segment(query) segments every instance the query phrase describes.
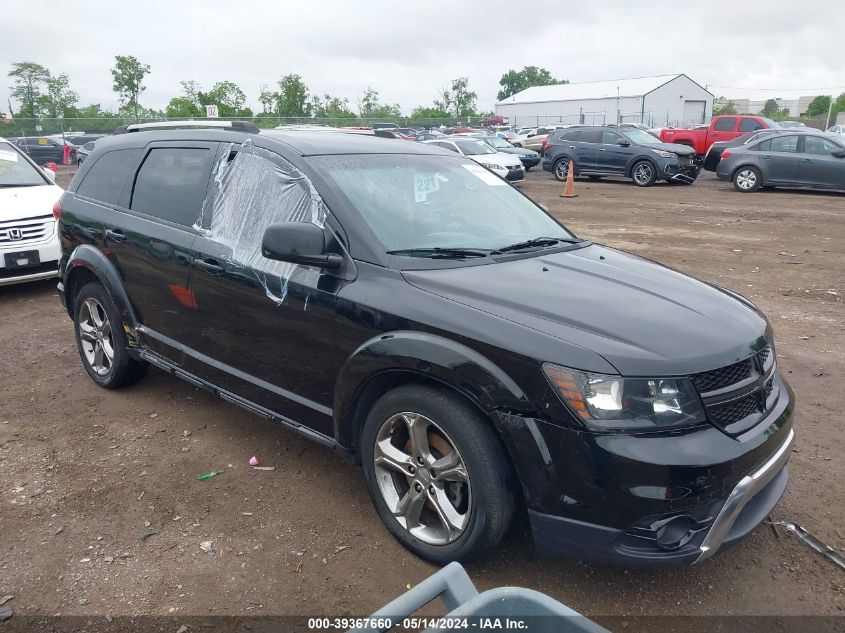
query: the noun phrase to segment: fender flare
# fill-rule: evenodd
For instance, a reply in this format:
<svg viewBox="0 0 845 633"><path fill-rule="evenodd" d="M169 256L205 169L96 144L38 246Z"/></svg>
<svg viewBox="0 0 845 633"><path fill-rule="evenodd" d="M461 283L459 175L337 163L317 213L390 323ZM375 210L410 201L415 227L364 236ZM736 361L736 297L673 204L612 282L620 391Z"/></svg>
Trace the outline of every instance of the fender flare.
<svg viewBox="0 0 845 633"><path fill-rule="evenodd" d="M84 269L92 273L107 290L112 300L113 304L123 323L131 346L133 346L136 338L134 332L139 324L138 319L124 288L121 276L115 265L97 248L88 244L82 244L74 249L69 258L63 281L66 289L70 288L75 272ZM69 293L66 297L66 308L72 313Z"/></svg>
<svg viewBox="0 0 845 633"><path fill-rule="evenodd" d="M629 178L632 176L633 167L638 163L644 161L649 162L655 170L657 174L661 174L661 170L655 160L648 156L643 155L639 155L631 159L626 167L625 176Z"/></svg>
<svg viewBox="0 0 845 633"><path fill-rule="evenodd" d="M525 393L508 374L485 356L461 343L438 335L417 331L394 331L371 338L358 347L343 364L339 372L334 395L335 436L341 446L352 446L357 441L355 424L352 418L353 404L371 378L391 372L417 373L420 377L446 384L468 398L478 407L487 413L502 408L513 411L525 411L534 409Z"/></svg>

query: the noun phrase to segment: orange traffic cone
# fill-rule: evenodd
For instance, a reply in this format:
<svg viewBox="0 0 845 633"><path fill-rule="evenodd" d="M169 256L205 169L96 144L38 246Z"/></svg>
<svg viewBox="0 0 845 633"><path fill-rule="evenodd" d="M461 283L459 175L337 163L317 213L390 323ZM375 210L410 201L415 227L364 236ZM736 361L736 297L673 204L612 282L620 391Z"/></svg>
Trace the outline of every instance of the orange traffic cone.
<svg viewBox="0 0 845 633"><path fill-rule="evenodd" d="M563 194L560 196L566 198L572 198L577 197L578 194L575 192L574 183L574 164L572 160L570 160Z"/></svg>

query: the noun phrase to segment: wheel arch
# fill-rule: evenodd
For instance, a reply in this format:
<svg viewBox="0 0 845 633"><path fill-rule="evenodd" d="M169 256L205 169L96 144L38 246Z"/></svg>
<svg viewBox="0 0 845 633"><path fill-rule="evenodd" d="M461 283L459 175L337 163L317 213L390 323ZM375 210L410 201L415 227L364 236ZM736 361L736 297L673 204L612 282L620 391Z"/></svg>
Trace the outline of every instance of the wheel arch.
<svg viewBox="0 0 845 633"><path fill-rule="evenodd" d="M476 351L458 342L436 335L412 331L397 331L375 337L367 341L351 354L342 367L336 384L334 400L335 438L340 445L357 451L360 432L369 409L381 395L400 385L417 382L445 388L464 398L488 419L496 408L521 411L531 410L529 399L519 386L497 365Z"/></svg>
<svg viewBox="0 0 845 633"><path fill-rule="evenodd" d="M739 171L744 168L752 168L760 174L760 185L761 187L765 185L763 170L757 165L751 162L746 162L741 164L736 167L731 171L730 182L734 182L736 176Z"/></svg>
<svg viewBox="0 0 845 633"><path fill-rule="evenodd" d="M136 337L135 330L139 322L123 286L119 272L112 262L98 249L88 244L79 246L71 253L63 279L65 291L65 308L73 319L73 307L76 296L81 288L89 282L95 281L103 285L112 300L113 304L125 327L127 336L130 346L135 346Z"/></svg>
<svg viewBox="0 0 845 633"><path fill-rule="evenodd" d="M649 163L655 171L655 173L659 179L660 170L655 160L648 156L644 155L637 155L632 158L629 162L626 168L625 176L631 178L634 166L639 163L645 161Z"/></svg>

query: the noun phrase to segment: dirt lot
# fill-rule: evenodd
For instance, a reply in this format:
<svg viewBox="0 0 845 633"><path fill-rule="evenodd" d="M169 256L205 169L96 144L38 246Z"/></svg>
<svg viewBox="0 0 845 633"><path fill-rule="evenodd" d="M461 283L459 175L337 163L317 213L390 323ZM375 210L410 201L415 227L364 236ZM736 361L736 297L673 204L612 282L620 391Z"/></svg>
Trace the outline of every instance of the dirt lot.
<svg viewBox="0 0 845 633"><path fill-rule="evenodd" d="M58 304L54 281L0 289L0 596L12 593L15 614L154 615L367 614L435 571L389 538L371 507L359 468L341 463L329 451L156 371L133 388L112 392L97 388L84 374L73 342L71 323ZM845 451L839 398L845 373L845 195L774 191L742 196L708 174L691 187L662 185L640 190L623 181L577 181L578 199L559 198L562 186L545 173L532 171L522 189L554 212L579 235L639 254L748 295L769 315L777 335L780 365L797 393L797 446L790 463L792 483L772 518L798 522L833 546L845 551ZM791 535L764 525L731 551L694 568L669 571L627 571L538 558L523 530L513 536L498 553L467 568L479 587L515 585L538 589L591 616L688 615L845 614L845 573ZM252 471L246 461L255 453L276 471ZM222 469L224 475L198 482L197 474ZM213 541L215 556L200 551L202 541Z"/></svg>

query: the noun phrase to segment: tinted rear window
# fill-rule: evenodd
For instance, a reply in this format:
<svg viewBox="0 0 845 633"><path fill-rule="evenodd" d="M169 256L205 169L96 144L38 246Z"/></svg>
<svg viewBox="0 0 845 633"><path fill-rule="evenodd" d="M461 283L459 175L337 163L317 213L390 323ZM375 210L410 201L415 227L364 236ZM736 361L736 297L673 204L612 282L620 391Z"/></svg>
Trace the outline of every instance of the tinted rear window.
<svg viewBox="0 0 845 633"><path fill-rule="evenodd" d="M77 195L114 205L119 203L120 197L129 175L141 153L141 149L122 149L104 153L100 156L87 174L77 190Z"/></svg>
<svg viewBox="0 0 845 633"><path fill-rule="evenodd" d="M600 143L602 136L602 130L582 130L580 135L579 142L588 143Z"/></svg>
<svg viewBox="0 0 845 633"><path fill-rule="evenodd" d="M157 148L150 151L139 170L135 183L130 209L155 217L182 225L191 226L199 219L209 180L212 152L202 148Z"/></svg>

